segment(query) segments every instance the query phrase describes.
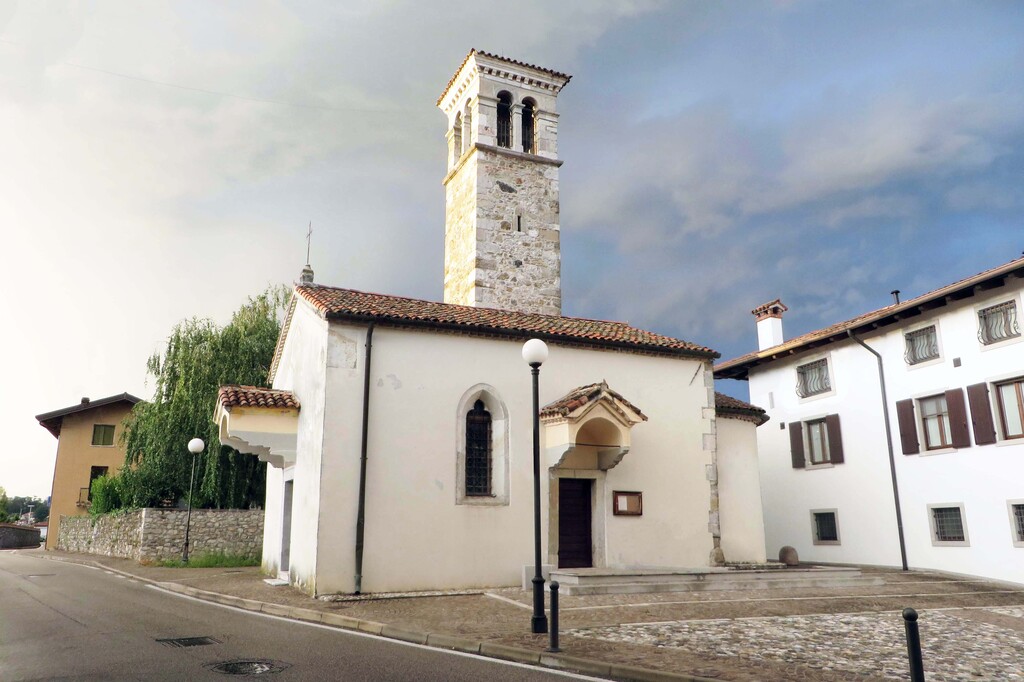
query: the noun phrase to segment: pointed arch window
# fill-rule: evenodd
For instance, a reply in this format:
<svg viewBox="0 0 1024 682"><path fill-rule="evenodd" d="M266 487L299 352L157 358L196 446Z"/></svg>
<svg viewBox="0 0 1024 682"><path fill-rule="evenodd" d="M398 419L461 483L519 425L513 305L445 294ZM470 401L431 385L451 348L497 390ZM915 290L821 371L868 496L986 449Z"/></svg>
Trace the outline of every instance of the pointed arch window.
<svg viewBox="0 0 1024 682"><path fill-rule="evenodd" d="M467 496L491 495L491 435L492 425L490 412L486 410L482 400L476 400L473 409L466 414L466 441L465 492Z"/></svg>
<svg viewBox="0 0 1024 682"><path fill-rule="evenodd" d="M511 118L512 98L511 94L506 91L501 91L497 97L497 146L511 149L512 145L512 122Z"/></svg>
<svg viewBox="0 0 1024 682"><path fill-rule="evenodd" d="M536 153L535 142L535 130L536 104L533 99L528 98L523 101L522 120L522 144L524 153Z"/></svg>

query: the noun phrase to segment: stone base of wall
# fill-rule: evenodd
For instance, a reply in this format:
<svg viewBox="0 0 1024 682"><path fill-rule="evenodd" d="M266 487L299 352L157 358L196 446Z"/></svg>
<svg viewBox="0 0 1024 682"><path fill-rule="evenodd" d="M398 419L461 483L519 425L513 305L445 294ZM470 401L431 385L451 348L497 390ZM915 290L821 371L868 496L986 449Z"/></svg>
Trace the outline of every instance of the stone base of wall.
<svg viewBox="0 0 1024 682"><path fill-rule="evenodd" d="M10 524L0 524L0 549L21 548L34 548L39 546L40 542L40 529L29 526Z"/></svg>
<svg viewBox="0 0 1024 682"><path fill-rule="evenodd" d="M89 516L62 516L57 546L61 550L132 559L142 562L156 561L180 558L183 550L187 511L176 509L155 509L147 508L124 513ZM190 525L190 555L195 556L214 553L260 558L262 552L263 524L264 510L192 510Z"/></svg>

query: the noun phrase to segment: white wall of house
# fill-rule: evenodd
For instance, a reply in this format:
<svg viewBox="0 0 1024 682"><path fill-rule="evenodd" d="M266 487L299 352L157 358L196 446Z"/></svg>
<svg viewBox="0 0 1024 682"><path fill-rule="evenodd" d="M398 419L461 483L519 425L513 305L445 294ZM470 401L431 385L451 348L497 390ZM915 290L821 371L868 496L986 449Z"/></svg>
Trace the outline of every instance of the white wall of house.
<svg viewBox="0 0 1024 682"><path fill-rule="evenodd" d="M766 558L764 524L762 510L756 430L772 428L770 423L758 427L748 421L720 416L716 419L718 476L720 503L721 545L727 561L732 562L764 562Z"/></svg>
<svg viewBox="0 0 1024 682"><path fill-rule="evenodd" d="M362 591L366 592L520 584L523 566L532 563L532 436L530 371L521 358L521 342L379 327L373 334ZM593 524L596 566L707 566L712 546L709 516L711 496L707 470L714 457L713 389L706 362L549 345L551 354L540 373L540 404L556 400L575 388L603 380L643 411L650 419L633 427L631 451L608 472L562 469L542 473L542 524L547 563L555 564L547 519L549 486L556 476L598 477ZM291 581L316 594L354 590L354 553L357 507L366 326L323 322L303 300L298 302L273 387L292 390L301 403L291 550ZM469 391L484 383L508 413L508 504L458 504L456 453L462 405ZM727 559L763 559L763 540L756 530L760 512L753 456L753 436L746 435L727 448L726 476L742 491L723 499L730 539ZM271 470L268 479L265 567L280 554L280 524L270 520L281 515L282 470ZM612 493L617 490L643 492L643 516L613 516ZM721 440L730 440L733 429L727 423Z"/></svg>
<svg viewBox="0 0 1024 682"><path fill-rule="evenodd" d="M783 545L796 546L802 559L899 566L900 559L891 482L875 357L852 341L845 341L751 369L749 376L751 402L766 407L772 421L758 429L766 536L770 555ZM983 382L993 382L1024 375L1024 345L1020 337L984 347L979 341L977 309L1014 299L1020 312L1022 281L1010 279L1007 286L984 292L862 337L883 359L909 566L1024 583L1024 547L1014 546L1008 501L1024 501L1024 440L1006 440L1000 431L995 397L989 394L999 440L993 445L976 445L972 428L970 447L924 453L912 455L902 455L896 401L921 398ZM829 415L840 414L845 463L793 469L787 424ZM963 505L968 539L965 546L935 545L928 504ZM833 388L828 394L801 399L796 394L797 366L822 357L828 357ZM904 360L904 333L937 324L940 358L911 366ZM812 544L811 510L837 510L840 544ZM920 430L920 409L915 412Z"/></svg>

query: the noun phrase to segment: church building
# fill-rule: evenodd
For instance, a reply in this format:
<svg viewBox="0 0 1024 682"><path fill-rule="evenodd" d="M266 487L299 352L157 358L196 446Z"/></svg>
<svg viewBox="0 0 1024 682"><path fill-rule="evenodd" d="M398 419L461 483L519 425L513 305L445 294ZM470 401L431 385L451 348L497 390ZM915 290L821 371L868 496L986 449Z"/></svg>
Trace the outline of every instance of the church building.
<svg viewBox="0 0 1024 682"><path fill-rule="evenodd" d="M222 386L216 413L222 442L268 462L263 569L314 595L521 585L533 562L533 413L531 369L521 357L524 341L541 338L550 349L539 373L542 547L545 571L665 567L696 568L765 560L755 429L767 419L763 409L714 393L712 363L719 355L708 347L613 322L562 316L556 100L569 75L473 49L436 102L447 119L444 303L319 285L308 264L295 290L276 350L268 388Z"/></svg>

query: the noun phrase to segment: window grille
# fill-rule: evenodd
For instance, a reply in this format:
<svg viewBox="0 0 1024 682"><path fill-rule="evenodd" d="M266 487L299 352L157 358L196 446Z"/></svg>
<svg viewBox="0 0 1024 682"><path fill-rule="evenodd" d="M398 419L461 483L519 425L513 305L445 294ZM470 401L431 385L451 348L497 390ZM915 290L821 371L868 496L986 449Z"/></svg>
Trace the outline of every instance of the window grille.
<svg viewBox="0 0 1024 682"><path fill-rule="evenodd" d="M921 399L919 403L923 428L924 432L926 449L930 450L951 447L952 441L947 401L944 395Z"/></svg>
<svg viewBox="0 0 1024 682"><path fill-rule="evenodd" d="M932 510L936 540L942 542L961 542L965 541L965 535L962 520L961 511L959 507L934 507Z"/></svg>
<svg viewBox="0 0 1024 682"><path fill-rule="evenodd" d="M1012 504L1012 511L1014 526L1017 542L1024 542L1024 504Z"/></svg>
<svg viewBox="0 0 1024 682"><path fill-rule="evenodd" d="M905 360L910 366L939 357L936 328L932 326L905 334L906 349L905 354Z"/></svg>
<svg viewBox="0 0 1024 682"><path fill-rule="evenodd" d="M835 512L827 512L823 513L814 513L816 540L819 542L838 542L839 539Z"/></svg>
<svg viewBox="0 0 1024 682"><path fill-rule="evenodd" d="M1024 378L1020 378L1010 382L999 384L996 387L998 398L1000 415L1003 431L1003 437L1007 439L1024 438Z"/></svg>
<svg viewBox="0 0 1024 682"><path fill-rule="evenodd" d="M978 310L979 324L978 337L982 344L988 345L1012 338L1020 336L1015 300Z"/></svg>
<svg viewBox="0 0 1024 682"><path fill-rule="evenodd" d="M827 359L817 361L797 367L798 379L797 394L802 398L831 391Z"/></svg>
<svg viewBox="0 0 1024 682"><path fill-rule="evenodd" d="M530 100L525 100L522 115L522 144L523 152L528 153L535 153L534 133L535 127L535 104Z"/></svg>
<svg viewBox="0 0 1024 682"><path fill-rule="evenodd" d="M472 410L467 413L466 430L465 490L467 496L491 494L491 414L485 409L482 400L477 400Z"/></svg>
<svg viewBox="0 0 1024 682"><path fill-rule="evenodd" d="M511 99L511 95L507 92L503 92L498 94L497 113L497 146L511 149L512 145Z"/></svg>

